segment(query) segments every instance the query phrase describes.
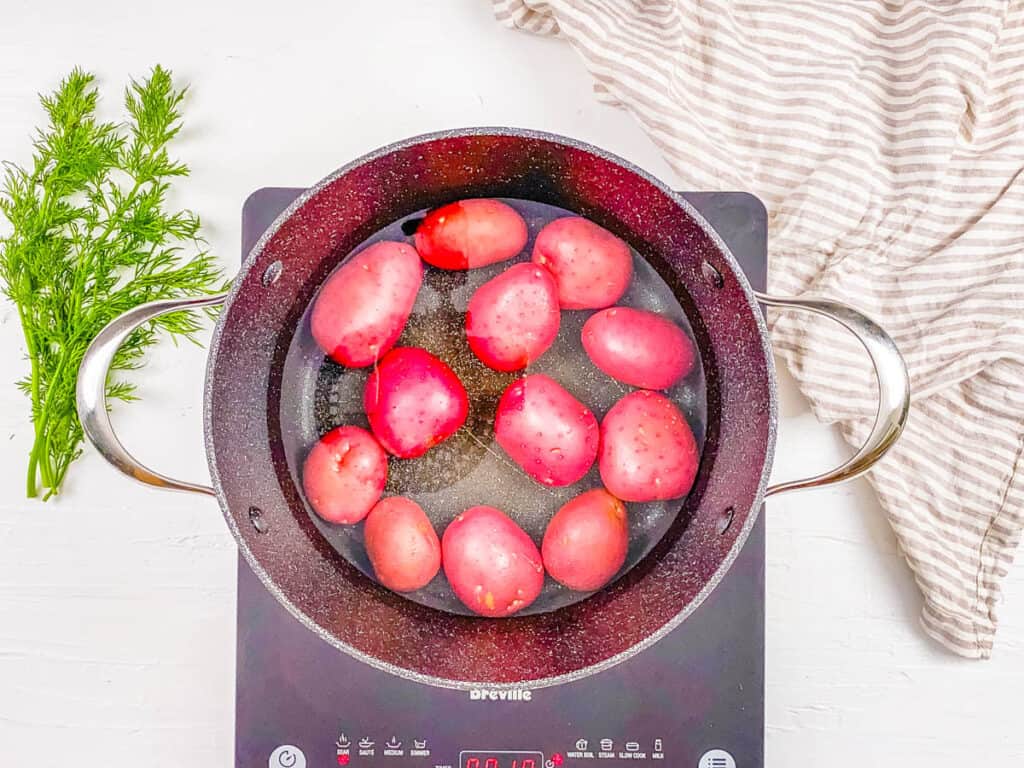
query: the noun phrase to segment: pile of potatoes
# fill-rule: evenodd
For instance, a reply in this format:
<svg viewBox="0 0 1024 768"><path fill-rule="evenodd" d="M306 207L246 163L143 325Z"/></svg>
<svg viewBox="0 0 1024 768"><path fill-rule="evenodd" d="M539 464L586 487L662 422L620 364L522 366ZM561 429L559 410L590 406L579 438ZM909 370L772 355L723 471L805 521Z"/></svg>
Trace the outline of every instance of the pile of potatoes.
<svg viewBox="0 0 1024 768"><path fill-rule="evenodd" d="M626 560L629 537L626 503L685 497L693 484L699 460L696 442L683 413L659 391L670 388L693 368L696 356L688 336L674 323L654 313L616 305L632 280L632 255L626 243L587 219L571 216L550 221L537 235L530 262L514 264L478 288L468 303L464 327L469 346L483 364L500 371L520 371L543 355L558 335L562 310L597 310L583 325L581 343L593 364L610 377L638 389L622 397L599 423L593 412L548 375L528 374L508 385L497 406L494 429L496 443L531 479L546 486L566 486L581 480L597 460L602 485L572 498L550 519L540 548L503 510L477 505L461 513L439 537L421 506L402 496L382 498L388 471L388 455L406 459L420 456L462 428L470 408L466 388L447 364L424 349L394 346L404 329L422 283L424 262L442 270L464 270L502 262L520 254L528 241L527 224L513 208L495 199L467 199L430 211L415 233L415 244L379 241L351 257L321 288L311 312L311 329L316 342L335 362L348 367L375 366L365 385L363 403L371 431L345 424L325 434L307 455L301 476L307 500L319 517L336 524L364 523L365 548L379 582L393 590L406 593L426 586L442 567L455 594L472 612L491 617L509 616L530 605L541 592L545 572L569 589L592 592L612 579Z"/></svg>

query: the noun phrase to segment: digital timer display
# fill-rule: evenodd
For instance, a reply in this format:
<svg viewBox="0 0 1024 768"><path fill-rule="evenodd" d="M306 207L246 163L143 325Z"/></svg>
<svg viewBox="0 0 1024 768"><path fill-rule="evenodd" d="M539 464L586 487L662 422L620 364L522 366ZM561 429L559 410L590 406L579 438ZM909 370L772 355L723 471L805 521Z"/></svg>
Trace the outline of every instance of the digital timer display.
<svg viewBox="0 0 1024 768"><path fill-rule="evenodd" d="M544 761L542 753L525 751L476 751L472 752L461 752L460 757L460 768L544 768Z"/></svg>

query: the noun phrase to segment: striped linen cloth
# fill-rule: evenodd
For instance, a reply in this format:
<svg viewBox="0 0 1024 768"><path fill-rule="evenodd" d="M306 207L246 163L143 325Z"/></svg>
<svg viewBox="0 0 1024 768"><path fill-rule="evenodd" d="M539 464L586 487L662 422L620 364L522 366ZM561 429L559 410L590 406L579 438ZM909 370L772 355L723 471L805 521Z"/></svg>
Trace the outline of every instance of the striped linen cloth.
<svg viewBox="0 0 1024 768"><path fill-rule="evenodd" d="M869 474L925 598L921 619L925 632L959 655L982 659L991 656L1000 590L1024 524L1024 16L1024 0L864 0L852 4L830 0L492 0L497 19L509 27L563 37L578 53L593 77L597 98L625 108L637 119L690 189L746 189L760 196L769 211L770 290L783 295L814 293L842 300L867 311L894 335L910 366L914 401L906 433L891 455ZM865 438L873 418L876 392L866 357L853 339L829 322L806 316L772 313L772 339L821 420L836 423L850 444Z"/></svg>

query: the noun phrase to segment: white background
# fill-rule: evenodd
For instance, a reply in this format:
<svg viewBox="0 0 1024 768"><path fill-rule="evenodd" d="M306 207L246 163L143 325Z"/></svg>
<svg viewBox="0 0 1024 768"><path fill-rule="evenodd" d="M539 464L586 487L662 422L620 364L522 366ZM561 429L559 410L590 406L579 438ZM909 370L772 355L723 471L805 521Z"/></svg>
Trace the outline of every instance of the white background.
<svg viewBox="0 0 1024 768"><path fill-rule="evenodd" d="M108 116L117 116L124 79L160 61L192 88L178 152L194 169L175 199L203 213L208 238L228 270L237 265L240 205L250 190L263 185L304 186L365 151L412 134L464 125L513 125L555 131L601 145L685 189L627 115L595 103L585 69L566 44L507 31L494 22L485 0L352 3L338 0L279 3L154 2L5 0L0 9L0 158L28 162L28 136L42 118L35 98L76 63L99 74ZM232 755L235 549L213 501L147 490L113 473L91 450L75 465L61 500L44 505L23 499L24 460L31 440L26 403L11 382L24 371L23 346L14 310L0 302L0 472L0 765L225 768ZM767 765L776 767L951 766L1015 766L1024 763L1020 694L1024 684L1024 575L1018 567L1010 577L993 661L965 662L936 647L917 626L920 597L866 481L771 501L768 508ZM144 402L117 410L115 421L125 441L141 458L164 471L193 479L206 478L200 422L203 350L163 345L138 379ZM784 478L825 468L848 453L831 430L816 423L790 381L782 375L782 424L775 477Z"/></svg>

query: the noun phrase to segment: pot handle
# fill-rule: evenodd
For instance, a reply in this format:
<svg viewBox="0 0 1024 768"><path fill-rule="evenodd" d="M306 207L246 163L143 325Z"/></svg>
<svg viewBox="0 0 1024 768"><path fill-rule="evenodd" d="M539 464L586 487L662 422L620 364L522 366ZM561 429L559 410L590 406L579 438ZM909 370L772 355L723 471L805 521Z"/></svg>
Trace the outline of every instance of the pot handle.
<svg viewBox="0 0 1024 768"><path fill-rule="evenodd" d="M880 326L860 311L839 302L814 297L800 298L775 297L755 292L756 299L765 305L786 309L806 310L826 317L838 323L851 332L866 349L873 365L878 386L879 397L875 421L870 433L862 446L848 461L833 470L815 476L770 485L765 492L766 497L780 493L841 483L856 478L868 470L883 457L901 434L907 421L910 404L910 388L908 371L904 360L893 340Z"/></svg>
<svg viewBox="0 0 1024 768"><path fill-rule="evenodd" d="M206 297L159 300L140 305L120 315L103 328L88 347L78 372L76 392L77 411L85 435L107 461L126 475L144 484L171 490L188 491L212 496L216 493L211 486L175 480L150 469L133 457L123 446L117 437L110 421L106 396L106 388L110 366L117 351L134 330L159 316L177 311L215 306L224 303L227 293Z"/></svg>

